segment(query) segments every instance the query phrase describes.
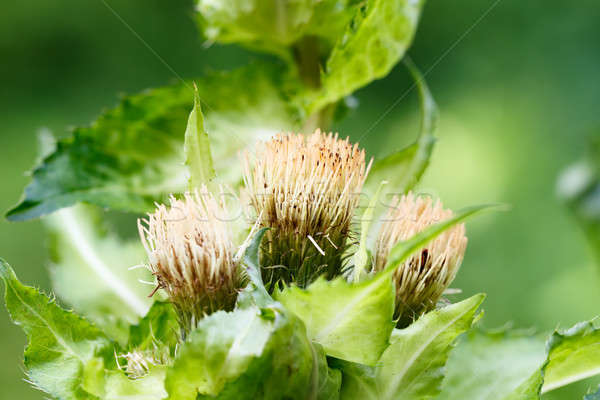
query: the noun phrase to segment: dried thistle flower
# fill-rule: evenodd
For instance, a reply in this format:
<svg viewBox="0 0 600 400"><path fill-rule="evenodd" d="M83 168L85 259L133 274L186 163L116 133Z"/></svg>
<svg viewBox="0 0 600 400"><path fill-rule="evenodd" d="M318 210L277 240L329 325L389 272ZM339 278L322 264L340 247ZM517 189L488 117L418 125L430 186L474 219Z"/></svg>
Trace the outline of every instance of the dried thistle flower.
<svg viewBox="0 0 600 400"><path fill-rule="evenodd" d="M298 134L280 134L257 147L255 163L251 164L248 152L245 153L244 176L249 201L257 215L261 226L272 228L265 237L262 251L263 265L269 266L262 271L265 282L294 282L300 286L305 286L321 274L331 278L339 274L342 267L344 253L354 211L359 202L359 196L368 171L365 162L365 151L345 140L339 139L337 134L326 134L318 130L309 136Z"/></svg>
<svg viewBox="0 0 600 400"><path fill-rule="evenodd" d="M455 277L462 262L467 244L464 224L459 224L447 230L411 256L398 267L393 276L396 288L396 308L395 317L399 319L399 325L405 325L418 317L421 313L433 309L443 293ZM391 207L386 216L377 241L374 268L378 271L384 269L391 248L400 241L406 240L430 226L452 217L454 212L443 208L441 201L434 202L430 197L419 197L409 193L401 198L394 198Z"/></svg>
<svg viewBox="0 0 600 400"><path fill-rule="evenodd" d="M148 215L148 219L138 221L140 237L149 257L149 268L156 277L157 285L155 290L164 289L178 314L184 335L204 316L218 310L232 310L243 281L239 264L235 258L235 249L228 226L228 218L224 205L219 203L204 186L200 191L185 194L183 199L170 198L170 207L159 205L154 213Z"/></svg>

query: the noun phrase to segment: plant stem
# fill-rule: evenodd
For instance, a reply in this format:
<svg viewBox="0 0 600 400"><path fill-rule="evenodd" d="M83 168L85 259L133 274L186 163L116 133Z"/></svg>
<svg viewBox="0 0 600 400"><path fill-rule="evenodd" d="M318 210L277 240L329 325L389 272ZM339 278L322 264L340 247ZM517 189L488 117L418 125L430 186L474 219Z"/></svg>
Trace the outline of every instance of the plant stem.
<svg viewBox="0 0 600 400"><path fill-rule="evenodd" d="M319 44L318 38L313 36L304 36L294 47L294 54L297 67L300 77L309 90L316 91L321 90L321 70ZM329 104L309 116L306 120L302 129L304 133L310 133L318 128L327 131L332 121L336 105L334 104Z"/></svg>

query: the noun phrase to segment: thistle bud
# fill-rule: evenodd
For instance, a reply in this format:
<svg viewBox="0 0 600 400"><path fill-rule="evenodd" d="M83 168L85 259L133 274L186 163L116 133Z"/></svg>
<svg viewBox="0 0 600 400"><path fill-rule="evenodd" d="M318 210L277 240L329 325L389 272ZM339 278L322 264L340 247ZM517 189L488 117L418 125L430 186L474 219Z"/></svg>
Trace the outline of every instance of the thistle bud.
<svg viewBox="0 0 600 400"><path fill-rule="evenodd" d="M294 282L300 286L305 286L321 274L331 279L341 272L344 251L346 247L352 219L368 169L365 165L365 153L355 144L339 139L337 134L325 134L318 131L306 137L300 134L281 134L258 146L255 163L251 164L248 153L245 154L244 177L250 204L255 211L260 225L271 228L263 242L262 255L263 265L269 266L262 271L265 282Z"/></svg>
<svg viewBox="0 0 600 400"><path fill-rule="evenodd" d="M149 258L149 268L156 278L157 284L156 290L163 289L176 309L184 334L194 327L197 322L206 315L218 310L232 310L243 281L239 265L235 258L235 249L227 223L228 218L224 207L203 187L200 192L186 194L181 200L170 197L170 207L161 204L146 220L138 221L140 236Z"/></svg>
<svg viewBox="0 0 600 400"><path fill-rule="evenodd" d="M445 231L402 263L393 274L396 290L396 308L395 317L399 319L399 325L404 325L415 319L422 313L433 309L445 290L454 279L463 259L467 243L464 224L459 224ZM376 246L375 262L374 266L375 270L383 270L392 247L400 241L406 240L430 226L454 216L452 211L444 209L440 201L434 203L430 197L417 197L410 193L399 199L395 198L383 224Z"/></svg>

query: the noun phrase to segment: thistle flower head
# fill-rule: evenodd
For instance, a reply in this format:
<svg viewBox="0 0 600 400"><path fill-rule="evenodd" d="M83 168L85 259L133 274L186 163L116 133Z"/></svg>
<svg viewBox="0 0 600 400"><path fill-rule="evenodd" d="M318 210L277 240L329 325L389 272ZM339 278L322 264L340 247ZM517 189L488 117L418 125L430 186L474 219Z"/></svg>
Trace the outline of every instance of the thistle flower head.
<svg viewBox="0 0 600 400"><path fill-rule="evenodd" d="M455 277L463 258L466 249L467 241L464 224L459 224L445 231L429 243L422 249L416 252L399 266L393 276L396 287L396 315L401 321L414 319L423 312L433 309L445 290ZM429 197L418 197L410 193L399 198L395 198L389 211L386 216L376 245L375 264L375 270L382 270L385 266L391 248L400 241L407 240L431 225L453 217L453 212L444 208L440 201L435 202Z"/></svg>
<svg viewBox="0 0 600 400"><path fill-rule="evenodd" d="M258 147L255 162L251 163L249 153L245 153L245 182L250 203L255 210L261 225L273 228L267 239L267 247L263 249L269 265L283 265L289 271L276 277L288 282L293 280L301 285L326 269L330 275L339 272L340 256L350 229L350 225L368 169L365 164L365 153L355 144L351 144L348 139L342 140L332 133L326 134L318 131L308 136L297 134L280 134ZM319 271L309 270L316 266Z"/></svg>
<svg viewBox="0 0 600 400"><path fill-rule="evenodd" d="M239 265L234 256L235 249L227 223L228 218L224 207L204 187L199 191L186 194L183 199L170 198L170 206L160 205L147 219L138 221L140 236L149 258L149 267L157 281L157 289L164 289L177 310L183 329L188 330L205 315L221 309L232 310L242 282Z"/></svg>

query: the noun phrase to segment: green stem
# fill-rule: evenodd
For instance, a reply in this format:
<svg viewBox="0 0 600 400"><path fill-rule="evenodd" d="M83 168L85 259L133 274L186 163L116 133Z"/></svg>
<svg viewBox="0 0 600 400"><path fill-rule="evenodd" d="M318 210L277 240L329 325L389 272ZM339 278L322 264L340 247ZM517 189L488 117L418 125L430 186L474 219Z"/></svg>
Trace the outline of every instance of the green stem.
<svg viewBox="0 0 600 400"><path fill-rule="evenodd" d="M298 71L303 83L311 90L317 91L321 89L321 70L319 44L318 38L313 36L304 36L294 47L294 55ZM303 133L310 133L318 128L327 131L332 121L336 105L334 104L329 104L309 116L306 120L302 128Z"/></svg>

